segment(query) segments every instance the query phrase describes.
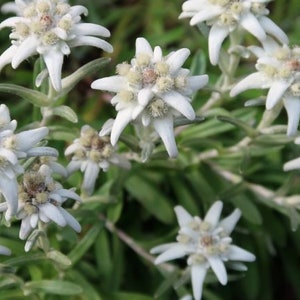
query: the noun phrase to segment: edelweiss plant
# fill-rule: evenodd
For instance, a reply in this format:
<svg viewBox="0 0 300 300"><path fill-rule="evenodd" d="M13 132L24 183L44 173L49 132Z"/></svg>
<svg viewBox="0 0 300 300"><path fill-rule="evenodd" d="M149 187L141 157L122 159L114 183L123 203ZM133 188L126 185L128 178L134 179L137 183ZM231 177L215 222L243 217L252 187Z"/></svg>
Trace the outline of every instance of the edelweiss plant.
<svg viewBox="0 0 300 300"><path fill-rule="evenodd" d="M288 39L285 33L270 19L266 16L269 12L265 5L271 0L256 1L258 0L240 0L236 1L226 0L188 0L183 3L182 8L183 11L178 18L191 18L190 25L199 25L201 29L202 24L209 28L208 41L210 62L214 65L218 64L220 51L224 40L227 36L238 37L242 28L255 36L258 40L262 41L266 40L267 34L274 36L282 43L287 43Z"/></svg>
<svg viewBox="0 0 300 300"><path fill-rule="evenodd" d="M298 259L300 246L299 231L300 218L299 159L300 84L299 11L297 1L243 0L181 0L139 1L16 0L2 4L0 19L1 41L0 72L0 299L30 299L201 300L223 300L300 299L298 284L300 273ZM202 33L190 26L182 19L186 19Z"/></svg>
<svg viewBox="0 0 300 300"><path fill-rule="evenodd" d="M249 252L235 245L232 245L232 239L229 237L242 213L237 208L231 215L221 221L219 220L223 205L222 201L217 201L211 207L202 221L199 217L192 217L181 205L174 208L180 228L177 238L177 242L165 244L152 248L151 253L155 254L162 253L156 258L155 263L157 264L174 259L181 258L186 256L190 271L194 297L195 300L200 300L202 297L202 288L205 278L208 269L211 267L221 284L226 285L228 280L224 262L231 261L245 261L250 262L255 260L255 256Z"/></svg>
<svg viewBox="0 0 300 300"><path fill-rule="evenodd" d="M287 135L295 135L298 127L300 116L300 84L299 80L300 72L300 47L296 46L291 48L287 45L281 45L269 38L263 44L263 48L255 46L249 47L249 50L257 56L257 62L255 66L258 71L242 79L231 91L231 96L234 96L248 89L254 88L269 89L266 99L266 109L273 109L278 102L283 103L288 115L288 120Z"/></svg>
<svg viewBox="0 0 300 300"><path fill-rule="evenodd" d="M91 87L95 89L104 90L116 93L111 102L115 107L118 112L111 131L111 142L114 146L118 140L121 133L128 123L135 121L137 127L151 127L161 138L170 157L176 157L178 152L175 141L173 127L174 117L181 115L192 121L195 117L194 109L190 103L192 94L207 84L208 80L208 75L189 76L189 70L182 68L182 66L191 52L187 49L181 49L172 53L167 56L163 56L162 49L158 46L153 49L145 38L137 38L136 45L135 58L131 60L130 64L126 63L118 64L117 69L118 75L99 79L93 82Z"/></svg>
<svg viewBox="0 0 300 300"><path fill-rule="evenodd" d="M32 55L39 54L45 63L52 86L58 92L61 88L61 75L64 56L71 53L70 48L85 45L97 47L112 53L112 45L98 37L109 37L110 33L105 27L95 24L81 22L81 14L87 15L88 11L85 7L80 5L72 6L64 0L51 1L49 0L40 0L28 1L16 0L18 1L8 3L2 7L2 11L15 13L17 16L8 18L0 24L0 29L11 26L12 30L10 37L12 44L0 57L0 69L10 62L14 70L22 62ZM35 84L40 85L40 77Z"/></svg>
<svg viewBox="0 0 300 300"><path fill-rule="evenodd" d="M93 194L96 180L100 171L100 170L107 171L111 163L112 164L126 169L130 169L130 164L127 159L115 153L117 147L112 146L107 136L100 136L93 128L88 125L84 125L81 129L80 138L74 140L74 142L66 148L65 155L72 155L72 159L68 165L67 170L69 174L73 173L78 170L85 173L82 185L83 191L89 195Z"/></svg>
<svg viewBox="0 0 300 300"><path fill-rule="evenodd" d="M0 185L0 190L7 203L6 218L8 220L17 212L17 176L25 172L20 163L20 159L24 159L29 157L45 155L57 156L57 152L55 149L47 147L35 147L42 139L46 137L48 133L48 129L44 127L28 130L15 134L17 123L14 119L11 122L9 111L7 106L1 103L0 110L0 118L1 122L0 127L0 172L1 176Z"/></svg>

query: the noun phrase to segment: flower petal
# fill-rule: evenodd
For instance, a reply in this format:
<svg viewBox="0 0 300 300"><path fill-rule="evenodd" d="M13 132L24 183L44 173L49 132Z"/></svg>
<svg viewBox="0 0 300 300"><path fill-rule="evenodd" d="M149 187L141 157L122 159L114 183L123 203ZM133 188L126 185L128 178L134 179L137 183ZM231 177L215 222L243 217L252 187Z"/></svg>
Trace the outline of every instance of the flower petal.
<svg viewBox="0 0 300 300"><path fill-rule="evenodd" d="M15 70L19 65L19 64L32 55L36 53L37 43L37 41L35 37L29 36L31 37L26 38L17 48L15 53L12 59L12 66Z"/></svg>
<svg viewBox="0 0 300 300"><path fill-rule="evenodd" d="M31 148L39 142L48 135L49 131L50 130L46 127L42 127L34 129L25 131L16 134L17 140L17 149L25 152Z"/></svg>
<svg viewBox="0 0 300 300"><path fill-rule="evenodd" d="M140 37L136 39L136 56L140 53L147 54L152 57L153 55L153 51L151 46L147 40L144 38Z"/></svg>
<svg viewBox="0 0 300 300"><path fill-rule="evenodd" d="M240 209L235 209L230 215L223 219L221 221L219 225L220 227L224 228L227 234L230 235L239 219L241 215L241 213Z"/></svg>
<svg viewBox="0 0 300 300"><path fill-rule="evenodd" d="M77 232L80 232L81 230L81 226L77 220L74 217L61 207L58 207L58 209L63 216L69 226Z"/></svg>
<svg viewBox="0 0 300 300"><path fill-rule="evenodd" d="M161 138L165 146L169 156L172 158L176 157L178 154L177 146L176 145L174 134L173 122L173 118L170 116L171 117L167 117L160 119L158 118L153 120L153 126L158 134Z"/></svg>
<svg viewBox="0 0 300 300"><path fill-rule="evenodd" d="M267 88L265 83L266 79L260 72L256 72L247 76L235 85L232 89L230 93L230 96L233 97L242 92L249 89L262 88Z"/></svg>
<svg viewBox="0 0 300 300"><path fill-rule="evenodd" d="M165 102L183 115L190 120L193 120L195 117L195 112L193 108L189 102L186 97L185 97L181 94L175 91L171 91L161 95L161 97Z"/></svg>
<svg viewBox="0 0 300 300"><path fill-rule="evenodd" d="M176 215L177 219L180 226L181 227L185 226L193 220L193 217L181 206L177 206L174 208Z"/></svg>
<svg viewBox="0 0 300 300"><path fill-rule="evenodd" d="M273 108L278 102L281 99L285 92L289 87L291 83L290 81L280 80L279 81L275 81L271 86L266 99L266 109L268 110Z"/></svg>
<svg viewBox="0 0 300 300"><path fill-rule="evenodd" d="M122 89L126 87L126 83L124 78L118 75L114 76L112 76L98 79L93 82L92 81L91 88L99 90L103 90L116 93L120 91Z"/></svg>
<svg viewBox="0 0 300 300"><path fill-rule="evenodd" d="M113 146L116 145L117 142L122 132L127 125L132 119L132 108L130 107L126 109L124 109L119 111L116 117L112 128L111 135L111 143Z"/></svg>
<svg viewBox="0 0 300 300"><path fill-rule="evenodd" d="M84 176L84 178L82 186L85 191L86 191L88 195L91 195L93 193L96 180L98 176L100 170L98 164L94 162L90 161L88 161L85 171Z"/></svg>
<svg viewBox="0 0 300 300"><path fill-rule="evenodd" d="M289 161L286 163L285 163L283 167L284 171L288 171L296 169L300 169L300 157Z"/></svg>
<svg viewBox="0 0 300 300"><path fill-rule="evenodd" d="M229 32L229 28L225 26L223 27L216 24L215 24L211 27L208 38L209 54L210 61L212 65L217 65L217 64L219 60L220 50L223 42L226 37L228 36Z"/></svg>
<svg viewBox="0 0 300 300"><path fill-rule="evenodd" d="M53 205L49 203L44 203L46 204L39 205L39 208L42 213L48 218L53 221L60 226L64 227L67 223L63 216L56 206Z"/></svg>
<svg viewBox="0 0 300 300"><path fill-rule="evenodd" d="M99 48L109 53L113 53L113 49L112 45L102 39L96 37L90 36L79 36L69 42L69 46L71 47L84 46L91 46Z"/></svg>
<svg viewBox="0 0 300 300"><path fill-rule="evenodd" d="M60 91L61 89L61 77L63 61L64 55L60 52L55 50L51 50L49 51L48 51L43 54L43 58L48 70L49 76L53 87L56 91Z"/></svg>
<svg viewBox="0 0 300 300"><path fill-rule="evenodd" d="M216 201L210 208L206 214L204 220L204 221L209 223L213 226L211 227L215 227L219 221L220 216L222 211L223 206L223 202L221 201Z"/></svg>
<svg viewBox="0 0 300 300"><path fill-rule="evenodd" d="M287 134L288 136L292 136L296 134L298 128L300 116L300 101L299 97L295 97L289 96L291 97L285 97L284 100L284 106L287 112L288 118L288 125Z"/></svg>
<svg viewBox="0 0 300 300"><path fill-rule="evenodd" d="M16 52L18 47L14 45L12 45L1 54L0 59L0 70L6 65L10 63L12 60Z"/></svg>
<svg viewBox="0 0 300 300"><path fill-rule="evenodd" d="M289 44L289 40L287 36L283 30L275 24L272 20L265 16L260 16L259 19L259 21L261 25L267 33L271 35L277 39L283 44Z"/></svg>
<svg viewBox="0 0 300 300"><path fill-rule="evenodd" d="M16 179L10 179L5 176L5 175L1 174L0 187L0 191L3 195L7 204L7 210L5 215L5 219L8 220L17 213L18 207L18 187Z"/></svg>
<svg viewBox="0 0 300 300"><path fill-rule="evenodd" d="M205 86L208 82L208 75L199 75L197 76L191 76L187 78L187 88L192 89L190 90L194 91L198 90Z"/></svg>
<svg viewBox="0 0 300 300"><path fill-rule="evenodd" d="M207 270L207 268L201 265L193 265L191 268L191 279L192 283L193 295L195 300L199 300L202 298L202 294L203 284L206 276Z"/></svg>
<svg viewBox="0 0 300 300"><path fill-rule="evenodd" d="M98 36L109 37L110 35L110 31L106 28L103 26L97 24L89 23L79 23L74 26L73 29L77 36L78 35L91 35Z"/></svg>
<svg viewBox="0 0 300 300"><path fill-rule="evenodd" d="M183 49L178 50L173 53L167 58L166 62L169 66L169 72L172 74L176 73L181 67L184 63L190 54L190 50L186 48L181 48Z"/></svg>
<svg viewBox="0 0 300 300"><path fill-rule="evenodd" d="M245 13L247 14L243 14L239 22L241 25L243 27L254 36L261 41L265 39L266 38L266 34L260 23L256 17L251 13Z"/></svg>
<svg viewBox="0 0 300 300"><path fill-rule="evenodd" d="M152 248L150 251L151 254L156 254L164 252L177 245L179 243L175 243L176 242L172 243L168 243L160 245L157 246Z"/></svg>
<svg viewBox="0 0 300 300"><path fill-rule="evenodd" d="M209 6L205 9L202 9L193 16L190 21L190 25L193 26L197 24L211 19L215 17L216 17L222 13L222 8L219 6L211 6L213 5ZM187 4L183 4L183 7L187 7L188 2ZM198 8L199 10L199 7Z"/></svg>
<svg viewBox="0 0 300 300"><path fill-rule="evenodd" d="M251 253L235 245L230 245L229 247L228 254L227 256L229 260L233 260L250 262L254 261L256 259L254 255Z"/></svg>
<svg viewBox="0 0 300 300"><path fill-rule="evenodd" d="M222 285L226 285L227 283L227 274L226 269L223 262L219 257L215 256L208 256L207 259L211 267L219 281Z"/></svg>
<svg viewBox="0 0 300 300"><path fill-rule="evenodd" d="M167 250L160 255L155 259L155 264L159 264L167 261L183 257L186 253L186 247L182 245L177 243L177 244Z"/></svg>

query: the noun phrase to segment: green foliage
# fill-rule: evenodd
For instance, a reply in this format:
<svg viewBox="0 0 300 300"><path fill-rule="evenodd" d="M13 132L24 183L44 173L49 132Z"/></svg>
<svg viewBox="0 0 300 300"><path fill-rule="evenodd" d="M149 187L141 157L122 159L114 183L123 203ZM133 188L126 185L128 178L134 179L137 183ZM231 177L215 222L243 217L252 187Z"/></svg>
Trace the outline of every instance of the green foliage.
<svg viewBox="0 0 300 300"><path fill-rule="evenodd" d="M63 151L74 139L78 138L81 125L91 123L98 131L108 118L115 117L115 111L108 102L112 98L109 93L92 90L89 85L97 78L113 75L116 65L133 57L135 39L140 36L146 37L152 45L160 45L166 52L185 47L190 48L192 55L186 64L191 67L191 74L210 74L210 85L193 96L193 101L198 117L192 122L181 119L176 120L179 157L175 160L167 159L164 148L158 145L149 161L141 164L138 157L140 149L136 138L132 137L129 129L122 135L119 150L130 158L133 167L128 171L118 170L112 167L106 173L100 172L95 193L91 196L81 195L85 198L80 206L67 206L82 226L82 231L78 236L67 228L49 225L46 230L52 248L45 254L35 246L28 254L23 251L25 242L18 239L19 221L13 222L9 228L2 219L0 245L9 247L13 253L11 257L0 256L0 299L58 299L125 300L176 299L191 291L187 276L179 268L186 265L178 259L172 266L158 267L153 264L154 257L149 254L149 249L159 244L175 241L178 225L172 208L176 205L181 205L193 215L203 216L212 203L219 199L224 201L224 216L237 207L242 211L242 217L233 236L234 243L254 253L257 258L256 262L247 265L248 271L242 275L233 270L229 270L229 282L227 287L220 286L214 275L210 274L204 285L203 298L209 300L243 299L247 300L300 299L299 277L300 273L299 261L300 241L298 204L293 206L285 203L288 196L300 194L299 184L300 174L295 170L292 177L282 170L283 163L299 156L299 148L280 126L286 123L286 114L282 112L272 126L270 132L263 132L259 126L265 107L243 106L247 99L256 99L255 93L249 92L250 97L242 96L231 99L225 92L214 107L203 109L220 74L219 68L208 65L207 42L195 27L190 27L187 20L177 20L181 10L182 1L174 0L74 1L73 4L81 4L90 9L86 21L107 26L113 35L109 39L115 50L109 55L91 47L83 47L66 59L62 93L51 92L55 99L50 108L53 115L49 126L49 145L56 147L61 154L59 161L66 165L69 159L63 157ZM14 71L9 65L2 70L0 87L1 103L6 103L11 109L12 118L17 120L21 127L29 124L29 120L38 122L40 115L38 108L48 106L50 101L44 92L49 87L45 85L39 89L31 91L33 58ZM287 1L277 0L270 5L273 19L287 31L293 44L299 42L300 22L298 16L298 0ZM66 188L76 187L80 191L81 175L76 174L61 181ZM7 30L0 32L1 54L9 45ZM242 62L237 74L245 74L250 69L248 63ZM246 36L246 45L253 41Z"/></svg>

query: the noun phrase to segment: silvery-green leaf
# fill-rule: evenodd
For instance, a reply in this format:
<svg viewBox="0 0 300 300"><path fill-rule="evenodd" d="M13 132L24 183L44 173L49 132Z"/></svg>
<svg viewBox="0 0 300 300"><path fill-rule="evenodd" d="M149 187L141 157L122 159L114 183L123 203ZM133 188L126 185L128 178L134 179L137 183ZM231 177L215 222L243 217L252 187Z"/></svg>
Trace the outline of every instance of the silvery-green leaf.
<svg viewBox="0 0 300 300"><path fill-rule="evenodd" d="M53 111L53 115L56 115L61 117L73 123L77 123L78 122L78 118L76 113L68 106L62 105L63 106L54 107L52 113Z"/></svg>

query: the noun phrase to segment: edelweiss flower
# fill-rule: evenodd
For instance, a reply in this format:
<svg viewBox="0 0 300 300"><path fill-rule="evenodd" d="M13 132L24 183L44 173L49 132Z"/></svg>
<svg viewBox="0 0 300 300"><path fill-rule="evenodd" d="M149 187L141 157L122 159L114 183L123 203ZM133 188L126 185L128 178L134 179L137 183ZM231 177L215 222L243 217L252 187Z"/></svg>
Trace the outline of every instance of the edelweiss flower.
<svg viewBox="0 0 300 300"><path fill-rule="evenodd" d="M116 153L116 147L112 146L107 136L99 136L98 132L88 125L86 125L81 128L81 133L80 138L74 140L74 141L65 151L65 155L73 155L71 161L67 167L68 174L80 169L84 173L84 177L82 187L85 192L89 195L93 193L96 180L101 169L106 172L111 164L113 164L126 169L130 169L130 164L128 160Z"/></svg>
<svg viewBox="0 0 300 300"><path fill-rule="evenodd" d="M79 201L81 201L80 197L72 190L63 189L61 185L54 181L51 175L52 172L49 167L42 164L38 170L32 170L28 171L24 174L23 179L19 187L18 197L19 201L17 216L17 218L22 220L19 235L21 239L26 239L32 230L36 228L39 221L46 223L52 221L63 227L67 225L73 228L76 232L80 232L81 228L80 225L74 217L61 207L64 202L69 198ZM5 206L2 205L1 210L5 210Z"/></svg>
<svg viewBox="0 0 300 300"><path fill-rule="evenodd" d="M100 48L108 52L112 52L112 45L97 37L101 36L106 37L110 37L110 32L102 26L90 23L81 23L81 14L87 15L88 11L83 5L70 6L65 0L34 0L30 1L16 0L15 3L11 2L5 5L2 9L6 12L15 12L17 16L6 19L0 25L0 29L11 26L12 30L10 37L12 41L12 45L0 57L0 70L7 64L11 63L13 68L17 68L22 61L35 54L40 54L46 65L51 82L55 90L59 91L61 88L61 74L64 55L70 55L70 48L84 45L88 45Z"/></svg>
<svg viewBox="0 0 300 300"><path fill-rule="evenodd" d="M266 38L266 34L269 34L273 36L283 43L288 43L288 39L285 33L271 20L266 15L270 12L265 8L266 4L272 0L189 0L184 2L182 8L183 11L178 18L191 18L190 24L193 25L204 23L210 28L208 39L210 60L213 65L218 64L220 49L225 38L238 30L242 28L249 32L262 42Z"/></svg>
<svg viewBox="0 0 300 300"><path fill-rule="evenodd" d="M7 248L7 247L0 245L0 255L10 255L11 253L10 249Z"/></svg>
<svg viewBox="0 0 300 300"><path fill-rule="evenodd" d="M263 43L263 48L253 46L248 48L258 57L256 65L255 65L257 72L249 75L240 81L231 91L230 95L234 96L246 90L256 88L265 89L269 89L266 100L266 109L270 110L283 98L283 103L288 115L288 122L287 135L293 135L296 133L299 122L300 114L300 47L298 46L291 48L286 45L280 45L273 40L269 38Z"/></svg>
<svg viewBox="0 0 300 300"><path fill-rule="evenodd" d="M155 254L162 253L156 258L155 263L158 264L177 258L187 257L187 263L190 267L193 292L195 300L201 300L203 284L208 269L211 267L221 284L227 285L227 274L224 263L230 260L237 261L245 261L249 262L255 260L255 256L249 252L237 246L233 245L230 236L241 214L239 209L234 210L232 214L220 221L219 220L223 204L220 200L213 204L202 221L198 216L192 217L182 206L176 206L175 211L180 228L176 243L163 244L152 249L151 253Z"/></svg>
<svg viewBox="0 0 300 300"><path fill-rule="evenodd" d="M147 40L139 37L136 41L136 54L134 59L132 59L130 64L126 63L117 65L117 71L118 75L99 79L92 83L92 88L97 89L104 90L116 93L111 102L116 108L118 112L112 128L111 137L111 142L114 146L118 140L121 133L128 123L134 120L144 126L152 126L164 142L166 148L170 156L173 157L177 155L177 149L174 136L173 125L173 118L177 116L182 115L191 120L195 119L195 113L190 103L192 93L206 85L208 81L208 75L193 76L189 76L189 70L181 67L191 52L185 48L179 50L171 53L163 57L161 48L157 46L153 51Z"/></svg>
<svg viewBox="0 0 300 300"><path fill-rule="evenodd" d="M44 127L25 131L15 134L14 132L18 123L14 120L11 121L9 111L6 105L2 104L0 107L0 178L1 176L0 185L0 192L4 197L8 205L8 209L5 216L7 220L11 218L11 216L15 214L17 210L17 181L16 179L19 174L23 173L23 169L18 159L23 159L28 157L44 155L57 156L57 152L55 149L47 147L36 147L36 144L40 142L48 133L48 128Z"/></svg>

